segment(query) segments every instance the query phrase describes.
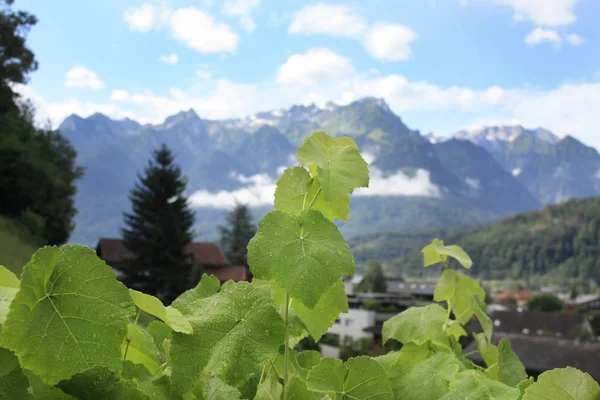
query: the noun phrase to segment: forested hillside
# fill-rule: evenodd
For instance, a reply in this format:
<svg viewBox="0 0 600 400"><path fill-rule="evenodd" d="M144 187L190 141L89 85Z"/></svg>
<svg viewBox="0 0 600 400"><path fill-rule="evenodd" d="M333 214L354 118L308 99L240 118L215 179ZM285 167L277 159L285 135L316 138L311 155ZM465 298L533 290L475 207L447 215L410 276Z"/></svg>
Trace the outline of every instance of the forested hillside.
<svg viewBox="0 0 600 400"><path fill-rule="evenodd" d="M29 231L26 226L15 220L0 216L0 264L6 267L17 274L20 274L22 268L30 259L35 252L43 243L41 239L32 235Z"/></svg>
<svg viewBox="0 0 600 400"><path fill-rule="evenodd" d="M474 263L471 273L486 279L530 279L542 277L557 283L562 283L568 280L584 283L594 280L600 283L600 198L573 200L557 205L549 206L539 211L520 214L489 225L438 230L434 229L404 233L382 233L354 239L350 243L358 260L363 261L380 256L380 260L388 263L388 272L407 276L422 274L422 257L418 250L434 237L439 237L449 244L458 244L470 254Z"/></svg>

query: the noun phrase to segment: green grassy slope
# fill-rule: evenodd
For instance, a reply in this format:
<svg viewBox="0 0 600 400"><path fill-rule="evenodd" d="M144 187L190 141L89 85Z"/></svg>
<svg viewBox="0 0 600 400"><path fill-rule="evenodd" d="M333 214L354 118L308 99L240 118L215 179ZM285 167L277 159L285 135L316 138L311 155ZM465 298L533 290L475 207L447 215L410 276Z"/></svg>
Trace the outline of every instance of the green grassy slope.
<svg viewBox="0 0 600 400"><path fill-rule="evenodd" d="M39 247L43 246L42 240L31 235L27 229L23 225L16 221L0 215L0 264L12 271L19 276L23 267L30 259L33 254Z"/></svg>

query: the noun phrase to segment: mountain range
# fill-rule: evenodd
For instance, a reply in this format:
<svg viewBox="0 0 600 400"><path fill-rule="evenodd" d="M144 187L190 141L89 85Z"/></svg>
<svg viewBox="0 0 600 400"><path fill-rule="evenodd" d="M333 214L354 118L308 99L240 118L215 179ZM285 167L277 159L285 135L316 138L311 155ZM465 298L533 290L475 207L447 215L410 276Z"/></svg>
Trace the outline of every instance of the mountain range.
<svg viewBox="0 0 600 400"><path fill-rule="evenodd" d="M85 169L85 175L78 185L76 228L70 241L92 245L101 237L118 236L122 221L122 211L129 211L128 193L156 148L165 142L173 151L177 162L188 178L188 194L196 212L196 231L198 240L216 239L217 225L223 222L224 212L238 200L252 205L257 219L270 210L275 183L284 168L294 164L295 148L312 132L322 130L336 137L349 136L355 140L371 167L371 188L358 190L353 197L351 219L346 223L339 223L343 233L349 236L381 231L485 222L571 198L594 196L600 192L600 156L595 149L587 147L572 137L560 139L545 129L529 130L519 127L489 127L476 131L460 131L450 138L438 138L409 129L399 116L393 113L384 100L368 97L344 106L327 103L324 107L296 105L290 108L258 113L245 118L222 120L201 119L192 109L169 117L161 124L140 124L129 119L113 120L101 113L85 118L71 114L58 128L72 142L78 151L78 161Z"/></svg>

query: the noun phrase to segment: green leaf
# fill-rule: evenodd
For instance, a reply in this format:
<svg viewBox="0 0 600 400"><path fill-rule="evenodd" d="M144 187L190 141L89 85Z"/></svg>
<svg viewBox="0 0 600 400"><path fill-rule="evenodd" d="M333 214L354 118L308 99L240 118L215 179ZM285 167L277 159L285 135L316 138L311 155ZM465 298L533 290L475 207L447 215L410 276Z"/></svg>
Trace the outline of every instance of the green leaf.
<svg viewBox="0 0 600 400"><path fill-rule="evenodd" d="M448 392L450 383L454 379L460 368L459 363L453 353L447 352L439 352L433 356L414 366L409 372L393 382L394 395L396 399L409 400L434 399L438 399L442 397Z"/></svg>
<svg viewBox="0 0 600 400"><path fill-rule="evenodd" d="M305 380L310 370L320 362L322 358L321 354L317 351L310 350L296 353L295 359L295 366L296 374L301 378Z"/></svg>
<svg viewBox="0 0 600 400"><path fill-rule="evenodd" d="M285 327L282 319L275 309L271 298L264 292L245 282L240 282L223 287L220 292L213 296L197 300L191 305L194 310L188 317L194 329L194 335L186 335L174 332L171 345L171 351L173 386L181 393L188 391L196 379L204 372L218 376L226 383L238 387L254 377L261 371L262 365L270 361L275 356L280 345L284 340Z"/></svg>
<svg viewBox="0 0 600 400"><path fill-rule="evenodd" d="M54 384L75 374L101 365L115 371L121 370L121 355L120 346L126 335L129 318L133 316L135 309L126 287L117 281L113 270L97 257L94 251L85 247L84 246L46 247L37 251L23 270L21 287L11 304L2 335L3 345L12 350L18 355L22 367L30 370L48 384Z"/></svg>
<svg viewBox="0 0 600 400"><path fill-rule="evenodd" d="M9 270L4 266L0 265L0 286L10 288L14 288L18 289L20 286L20 282L17 276L13 272Z"/></svg>
<svg viewBox="0 0 600 400"><path fill-rule="evenodd" d="M521 400L525 393L526 389L530 386L535 383L535 379L532 377L530 377L525 380L521 381L517 386L518 390L519 389L521 397L519 397L519 400Z"/></svg>
<svg viewBox="0 0 600 400"><path fill-rule="evenodd" d="M130 294L136 306L143 311L156 317L161 320L175 331L178 332L189 334L193 333L193 330L188 320L176 309L172 307L165 307L159 299L153 296L131 289L129 289Z"/></svg>
<svg viewBox="0 0 600 400"><path fill-rule="evenodd" d="M169 360L169 350L172 333L173 332L166 324L161 321L152 321L147 325L146 330L152 337L154 344L158 351L159 359L161 363L165 362Z"/></svg>
<svg viewBox="0 0 600 400"><path fill-rule="evenodd" d="M286 387L285 400L315 400L315 394L309 390L308 390L306 382L295 375L291 375L289 383Z"/></svg>
<svg viewBox="0 0 600 400"><path fill-rule="evenodd" d="M488 368L498 363L498 348L492 344L486 339L485 334L481 333L477 333L473 335L477 345L479 352L486 364Z"/></svg>
<svg viewBox="0 0 600 400"><path fill-rule="evenodd" d="M447 311L437 304L432 304L426 306L416 307L412 307L384 322L382 330L383 342L385 343L390 339L394 339L404 344L411 342L420 345L444 335L443 327L447 318Z"/></svg>
<svg viewBox="0 0 600 400"><path fill-rule="evenodd" d="M334 285L323 294L316 305L313 309L308 308L302 303L294 298L291 299L290 306L290 312L297 316L303 325L313 338L317 342L331 327L340 314L348 312L348 304L347 297L343 281L337 280ZM272 283L273 297L276 303L285 311L285 291Z"/></svg>
<svg viewBox="0 0 600 400"><path fill-rule="evenodd" d="M519 390L513 387L508 386L500 382L487 378L480 372L472 370L461 371L456 377L456 380L451 383L450 388L451 391L441 398L443 400L462 400L467 399L490 400L514 400L518 398L519 394Z"/></svg>
<svg viewBox="0 0 600 400"><path fill-rule="evenodd" d="M479 321L484 333L489 341L492 337L493 322L490 317L486 313L486 306L483 299L476 297L472 297L473 306L475 315Z"/></svg>
<svg viewBox="0 0 600 400"><path fill-rule="evenodd" d="M523 365L516 354L513 351L510 343L508 339L504 338L499 342L498 349L498 380L510 386L516 387L520 382L527 378L527 374Z"/></svg>
<svg viewBox="0 0 600 400"><path fill-rule="evenodd" d="M201 380L201 384L194 387L194 392L199 399L210 400L239 400L241 396L240 392L235 388L226 384L222 380L217 377L210 377L204 376Z"/></svg>
<svg viewBox="0 0 600 400"><path fill-rule="evenodd" d="M457 321L463 325L467 323L475 313L476 306L474 303L476 297L482 301L485 299L485 292L478 282L469 277L460 274L453 270L445 269L437 283L434 294L434 300L438 302L445 301L449 303L455 316Z"/></svg>
<svg viewBox="0 0 600 400"><path fill-rule="evenodd" d="M24 374L19 365L19 362L16 356L8 350L0 347L0 399L20 400L25 399L30 399L28 392L29 383L27 378Z"/></svg>
<svg viewBox="0 0 600 400"><path fill-rule="evenodd" d="M472 260L464 250L458 246L454 245L448 246L444 246L444 242L438 239L434 239L431 244L430 244L421 250L424 256L424 266L427 267L439 263L445 263L449 256L455 259L466 269L470 269L472 265Z"/></svg>
<svg viewBox="0 0 600 400"><path fill-rule="evenodd" d="M365 356L349 359L345 364L341 361L328 358L322 359L319 364L312 368L307 377L307 389L317 392L329 394L332 398L339 399L360 399L381 400L393 400L392 391L384 368L375 360Z"/></svg>
<svg viewBox="0 0 600 400"><path fill-rule="evenodd" d="M25 370L24 372L29 381L30 389L34 399L39 400L75 400L75 398L65 393L57 387L48 385L42 382L40 378L36 375L29 371Z"/></svg>
<svg viewBox="0 0 600 400"><path fill-rule="evenodd" d="M283 388L281 384L275 379L268 375L258 386L256 395L254 400L280 400L283 392Z"/></svg>
<svg viewBox="0 0 600 400"><path fill-rule="evenodd" d="M194 312L193 308L190 308L190 304L199 299L209 297L215 294L219 291L221 285L219 280L216 276L212 275L203 274L201 280L195 288L187 290L176 299L173 302L170 307L179 310L184 315Z"/></svg>
<svg viewBox="0 0 600 400"><path fill-rule="evenodd" d="M139 390L136 382L132 380L123 380L113 372L101 367L95 367L84 372L76 374L68 380L62 381L56 386L64 392L78 399L111 400L117 399L138 400L149 400L152 398Z"/></svg>
<svg viewBox="0 0 600 400"><path fill-rule="evenodd" d="M122 379L134 381L137 385L137 389L142 393L146 395L153 400L171 400L178 399L179 397L171 395L169 376L163 375L158 377L153 375L142 365L133 363L129 361L124 361L123 366Z"/></svg>
<svg viewBox="0 0 600 400"><path fill-rule="evenodd" d="M157 374L161 364L157 354L158 350L155 345L152 337L149 333L139 326L129 323L127 337L123 342L121 348L123 359L145 366L151 374Z"/></svg>
<svg viewBox="0 0 600 400"><path fill-rule="evenodd" d="M523 400L597 400L600 395L600 387L596 381L588 374L570 367L560 369L556 369L542 373L538 378L538 381L527 388L524 395Z"/></svg>
<svg viewBox="0 0 600 400"><path fill-rule="evenodd" d="M301 301L309 308L314 308L323 294L329 289L343 276L351 276L355 269L354 259L349 247L336 226L319 212L312 210L300 212L299 216L276 210L268 214L261 220L257 234L248 244L248 261L254 276L260 279L273 280L288 292L290 296Z"/></svg>
<svg viewBox="0 0 600 400"><path fill-rule="evenodd" d="M322 186L325 200L330 201L344 197L353 192L355 188L369 186L369 176L368 165L362 157L355 143L348 137L335 140L324 132L317 132L305 139L298 149L297 158L302 165L308 166L311 172L316 169L317 177Z"/></svg>
<svg viewBox="0 0 600 400"><path fill-rule="evenodd" d="M9 310L10 304L16 295L18 291L20 286L20 282L16 275L12 272L6 268L0 265L0 330L3 323L4 323Z"/></svg>
<svg viewBox="0 0 600 400"><path fill-rule="evenodd" d="M275 192L275 208L288 213L297 214L306 209L312 204L311 209L319 211L328 219L332 221L337 218L346 222L348 217L350 200L349 196L344 196L327 202L321 189L321 184L315 179L302 167L293 167L285 170L283 174L277 182L277 188Z"/></svg>

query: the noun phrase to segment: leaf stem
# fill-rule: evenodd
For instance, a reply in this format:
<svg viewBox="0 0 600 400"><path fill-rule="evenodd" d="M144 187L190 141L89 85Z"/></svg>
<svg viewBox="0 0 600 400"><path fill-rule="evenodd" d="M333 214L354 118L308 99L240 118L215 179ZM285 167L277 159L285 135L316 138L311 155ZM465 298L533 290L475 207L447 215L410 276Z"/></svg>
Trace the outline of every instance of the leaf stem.
<svg viewBox="0 0 600 400"><path fill-rule="evenodd" d="M128 350L131 340L130 338L126 337L126 342L127 342L123 357L123 360L126 360ZM134 325L137 325L138 320L141 313L141 309L138 309L138 314L137 312L136 318L134 322Z"/></svg>
<svg viewBox="0 0 600 400"><path fill-rule="evenodd" d="M308 207L308 209L310 209L316 200L316 199L320 193L322 189L322 187L319 187L319 188L316 193L314 197Z"/></svg>

